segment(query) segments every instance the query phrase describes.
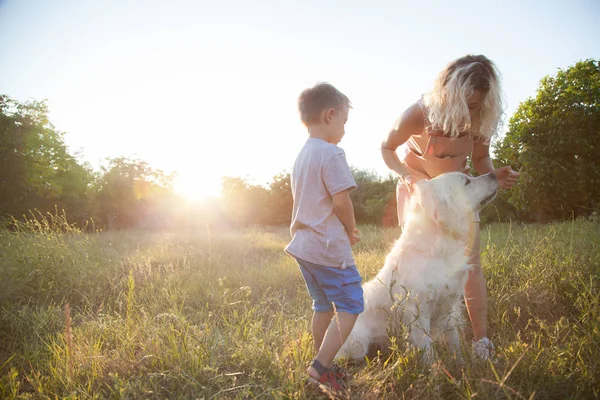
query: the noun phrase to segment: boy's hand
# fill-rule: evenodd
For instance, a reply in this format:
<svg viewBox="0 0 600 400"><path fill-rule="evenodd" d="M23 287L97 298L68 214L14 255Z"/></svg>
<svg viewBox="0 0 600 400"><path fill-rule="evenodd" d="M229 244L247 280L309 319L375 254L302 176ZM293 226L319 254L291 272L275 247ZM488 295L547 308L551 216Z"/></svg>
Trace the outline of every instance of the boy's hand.
<svg viewBox="0 0 600 400"><path fill-rule="evenodd" d="M514 171L510 166L506 166L501 168L496 169L494 172L498 180L499 186L504 189L510 189L516 182L521 173Z"/></svg>
<svg viewBox="0 0 600 400"><path fill-rule="evenodd" d="M354 229L353 233L348 235L351 245L354 245L360 241L360 237L362 236L361 232L357 229Z"/></svg>

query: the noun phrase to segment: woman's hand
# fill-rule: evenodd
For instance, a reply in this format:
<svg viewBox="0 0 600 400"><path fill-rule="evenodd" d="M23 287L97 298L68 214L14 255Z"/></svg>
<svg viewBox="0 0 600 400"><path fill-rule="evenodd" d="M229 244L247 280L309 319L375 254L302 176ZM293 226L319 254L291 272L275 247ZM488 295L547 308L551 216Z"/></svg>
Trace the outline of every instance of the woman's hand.
<svg viewBox="0 0 600 400"><path fill-rule="evenodd" d="M510 189L516 182L521 173L514 171L510 166L506 166L501 168L495 169L494 172L498 180L499 186L504 189Z"/></svg>
<svg viewBox="0 0 600 400"><path fill-rule="evenodd" d="M403 173L399 175L399 178L400 182L406 186L408 191L410 195L412 194L414 190L413 186L414 180L413 176L409 173Z"/></svg>
<svg viewBox="0 0 600 400"><path fill-rule="evenodd" d="M418 181L422 180L426 180L430 179L428 176L418 171L409 168L402 171L396 171L398 175L399 182L406 186L411 195L414 191L414 186Z"/></svg>

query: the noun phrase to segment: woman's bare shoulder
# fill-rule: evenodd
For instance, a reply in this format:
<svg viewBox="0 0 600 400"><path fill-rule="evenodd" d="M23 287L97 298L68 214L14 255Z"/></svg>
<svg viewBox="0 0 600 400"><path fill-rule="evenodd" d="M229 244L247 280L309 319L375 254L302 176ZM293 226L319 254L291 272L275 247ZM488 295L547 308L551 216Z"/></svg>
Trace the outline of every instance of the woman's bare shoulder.
<svg viewBox="0 0 600 400"><path fill-rule="evenodd" d="M405 110L397 120L394 129L398 131L409 130L412 135L419 135L423 132L425 125L425 117L423 107L419 102L415 102Z"/></svg>

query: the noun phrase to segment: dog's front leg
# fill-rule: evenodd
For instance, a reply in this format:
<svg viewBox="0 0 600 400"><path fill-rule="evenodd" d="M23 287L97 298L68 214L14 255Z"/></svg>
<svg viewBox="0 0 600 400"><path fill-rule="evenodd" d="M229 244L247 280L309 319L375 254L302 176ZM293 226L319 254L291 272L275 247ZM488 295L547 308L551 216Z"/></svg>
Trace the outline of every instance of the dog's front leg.
<svg viewBox="0 0 600 400"><path fill-rule="evenodd" d="M405 324L409 327L410 331L409 337L412 344L416 347L424 351L423 357L425 362L430 365L433 363L434 358L431 333L431 317L430 308L427 303L417 303L408 307L404 314ZM408 320L412 317L412 321Z"/></svg>
<svg viewBox="0 0 600 400"><path fill-rule="evenodd" d="M463 362L461 351L460 332L458 327L454 321L449 322L449 329L447 333L448 339L448 343L451 350L453 356L459 364L462 364Z"/></svg>
<svg viewBox="0 0 600 400"><path fill-rule="evenodd" d="M460 327L462 326L463 322L461 315L462 311L460 307L460 303L456 303L452 308L448 316L446 321L445 328L447 332L448 343L454 357L458 363L463 363L461 348L461 332Z"/></svg>

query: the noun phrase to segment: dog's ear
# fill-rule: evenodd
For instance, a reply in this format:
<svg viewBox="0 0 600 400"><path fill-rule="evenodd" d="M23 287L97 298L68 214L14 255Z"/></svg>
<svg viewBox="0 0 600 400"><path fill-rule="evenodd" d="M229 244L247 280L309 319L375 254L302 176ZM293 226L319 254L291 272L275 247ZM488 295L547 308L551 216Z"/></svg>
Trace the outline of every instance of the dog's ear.
<svg viewBox="0 0 600 400"><path fill-rule="evenodd" d="M434 190L433 186L430 181L425 180L421 180L413 184L413 206L419 208L423 209L434 221L437 221L438 209L437 201Z"/></svg>

